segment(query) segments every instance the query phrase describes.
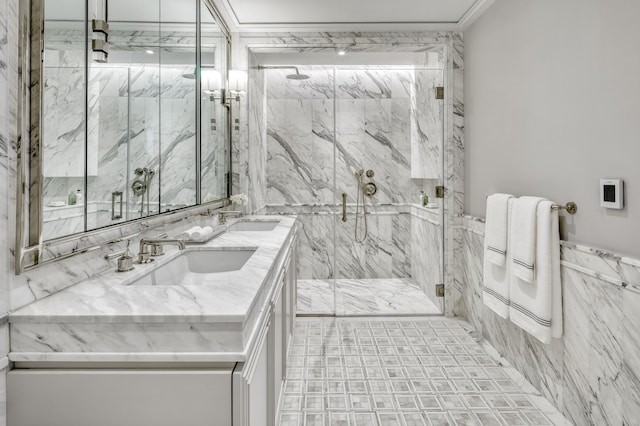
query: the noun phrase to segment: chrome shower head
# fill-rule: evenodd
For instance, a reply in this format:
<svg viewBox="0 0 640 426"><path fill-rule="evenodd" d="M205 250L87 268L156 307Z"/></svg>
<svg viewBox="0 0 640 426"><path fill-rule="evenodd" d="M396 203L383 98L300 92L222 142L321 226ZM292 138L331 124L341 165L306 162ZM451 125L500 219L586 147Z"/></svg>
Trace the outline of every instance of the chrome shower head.
<svg viewBox="0 0 640 426"><path fill-rule="evenodd" d="M296 72L294 74L290 74L286 76L287 79L294 80L305 80L311 78L311 76L306 74L301 74L296 66L267 66L259 65L256 67L258 70L271 69L292 69Z"/></svg>
<svg viewBox="0 0 640 426"><path fill-rule="evenodd" d="M296 68L296 73L294 74L287 75L286 78L292 80L305 80L310 78L310 76L305 74L300 74Z"/></svg>

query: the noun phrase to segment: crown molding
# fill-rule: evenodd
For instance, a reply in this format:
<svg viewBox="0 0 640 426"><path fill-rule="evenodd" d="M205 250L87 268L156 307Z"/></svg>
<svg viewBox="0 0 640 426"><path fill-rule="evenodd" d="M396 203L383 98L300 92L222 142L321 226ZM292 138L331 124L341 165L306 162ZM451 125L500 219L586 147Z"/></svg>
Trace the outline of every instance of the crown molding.
<svg viewBox="0 0 640 426"><path fill-rule="evenodd" d="M241 23L228 0L208 0L212 2L228 26L231 32L357 32L426 32L453 31L464 31L496 0L477 0L457 22L333 22L295 23Z"/></svg>

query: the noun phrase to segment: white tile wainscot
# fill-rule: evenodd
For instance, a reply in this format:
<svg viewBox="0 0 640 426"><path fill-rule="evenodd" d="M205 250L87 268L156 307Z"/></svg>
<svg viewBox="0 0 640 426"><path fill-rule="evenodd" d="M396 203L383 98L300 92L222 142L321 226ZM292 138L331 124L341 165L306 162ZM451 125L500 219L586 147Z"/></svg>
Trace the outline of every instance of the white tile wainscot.
<svg viewBox="0 0 640 426"><path fill-rule="evenodd" d="M275 419L285 368L287 349L295 318L296 253L297 223L295 217L251 216L242 220L280 221L273 231L228 231L205 245L189 247L185 250L257 248L255 252L241 269L207 285L128 285L181 255L177 248L167 247L166 254L151 264L138 266L128 274L105 273L68 288L16 311L9 316L11 340L9 358L16 365L8 374L8 411L10 424L42 424L52 418L65 425L135 424L140 425L205 424L232 425L253 424L264 424L266 419Z"/></svg>
<svg viewBox="0 0 640 426"><path fill-rule="evenodd" d="M463 289L463 302L456 313L466 318L499 353L505 358L575 425L627 425L636 424L640 414L640 333L637 325L640 318L640 261L604 251L564 241L561 242L561 272L563 287L564 336L545 346L508 321L502 319L482 304L482 277L484 224L481 218L463 217L460 228L463 238L463 253L456 281Z"/></svg>

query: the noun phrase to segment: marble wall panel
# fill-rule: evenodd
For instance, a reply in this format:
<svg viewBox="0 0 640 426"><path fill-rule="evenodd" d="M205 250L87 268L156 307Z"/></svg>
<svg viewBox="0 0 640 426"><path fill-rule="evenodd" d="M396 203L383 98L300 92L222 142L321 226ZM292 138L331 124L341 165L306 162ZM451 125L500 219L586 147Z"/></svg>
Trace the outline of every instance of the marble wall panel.
<svg viewBox="0 0 640 426"><path fill-rule="evenodd" d="M435 98L436 87L444 87L444 78L443 71L437 70L415 70L415 92L426 94L422 96L412 96L411 149L411 178L434 179L442 182L444 137L442 122L444 117L444 102Z"/></svg>
<svg viewBox="0 0 640 426"><path fill-rule="evenodd" d="M247 194L249 199L247 210L254 213L262 212L266 205L267 179L265 170L266 166L267 150L266 95L265 72L257 69L258 61L254 54L250 54L250 66L247 74L248 82L247 96L233 106L232 117L238 117L239 123L234 123L234 129L232 133L232 165L233 181L232 193L236 194L243 193ZM241 77L246 76L242 72Z"/></svg>
<svg viewBox="0 0 640 426"><path fill-rule="evenodd" d="M6 425L6 374L8 370L8 357L9 347L7 315L10 310L10 290L12 271L11 255L15 236L15 183L16 179L15 170L15 152L17 140L17 125L18 55L17 49L18 41L18 0L10 0L0 3L0 100L0 166L0 250L3 254L0 258L0 413L0 426Z"/></svg>
<svg viewBox="0 0 640 426"><path fill-rule="evenodd" d="M436 306L442 306L443 299L436 297L435 285L443 283L443 274L442 221L440 209L434 210L413 206L411 218L411 232L410 236L411 248L411 273L414 280L424 291L429 298L433 301Z"/></svg>
<svg viewBox="0 0 640 426"><path fill-rule="evenodd" d="M564 336L545 346L510 322L499 317L482 304L482 266L484 227L481 221L466 216L462 227L463 241L462 271L459 277L463 285L466 317L490 344L510 362L555 406L575 424L619 425L634 424L640 411L639 389L640 365L640 343L637 324L640 298L635 288L640 283L638 261L607 252L562 241L562 264Z"/></svg>

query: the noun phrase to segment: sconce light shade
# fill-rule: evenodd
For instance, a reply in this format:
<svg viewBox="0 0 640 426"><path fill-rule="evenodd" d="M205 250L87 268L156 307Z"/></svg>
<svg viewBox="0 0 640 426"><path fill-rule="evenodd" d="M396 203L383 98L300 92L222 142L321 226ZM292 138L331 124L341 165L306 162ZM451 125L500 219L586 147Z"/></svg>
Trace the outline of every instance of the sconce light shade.
<svg viewBox="0 0 640 426"><path fill-rule="evenodd" d="M246 71L242 70L230 70L229 75L229 89L233 92L240 94L246 93L248 76Z"/></svg>

